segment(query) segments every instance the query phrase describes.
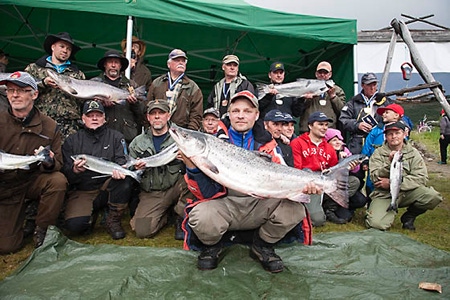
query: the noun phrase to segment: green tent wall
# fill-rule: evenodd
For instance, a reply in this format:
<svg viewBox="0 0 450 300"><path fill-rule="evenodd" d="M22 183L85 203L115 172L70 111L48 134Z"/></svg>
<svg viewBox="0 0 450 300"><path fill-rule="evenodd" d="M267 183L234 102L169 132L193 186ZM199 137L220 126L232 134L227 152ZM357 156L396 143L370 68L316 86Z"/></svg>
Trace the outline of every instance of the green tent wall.
<svg viewBox="0 0 450 300"><path fill-rule="evenodd" d="M320 60L328 60L333 64L335 81L346 90L348 96L353 96L353 46L357 41L356 20L327 18L278 12L252 6L241 0L222 1L181 0L92 0L88 1L80 0L0 0L0 16L3 24L0 28L0 48L10 55L10 63L6 71L21 70L44 54L42 47L46 34L68 31L82 49L76 56L76 62L89 78L100 73L95 64L105 51L112 49L120 50L120 42L126 35L126 23L128 16L134 16L134 34L147 43L145 60L154 77L166 71L167 54L174 48L180 48L188 52L188 75L193 78L208 94L214 82L222 78L221 59L224 55L232 53L238 55L241 60L240 71L253 82L266 82L269 65L276 60L284 61L287 71L287 82L299 77L314 78L314 68Z"/></svg>

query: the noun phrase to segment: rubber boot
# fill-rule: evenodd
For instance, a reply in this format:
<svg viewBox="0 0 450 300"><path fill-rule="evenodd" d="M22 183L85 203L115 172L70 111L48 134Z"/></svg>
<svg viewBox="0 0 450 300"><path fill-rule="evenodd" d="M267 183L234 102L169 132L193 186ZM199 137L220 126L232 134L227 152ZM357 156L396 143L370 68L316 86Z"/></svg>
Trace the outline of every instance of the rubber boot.
<svg viewBox="0 0 450 300"><path fill-rule="evenodd" d="M46 233L47 230L36 225L35 230L33 235L33 239L35 248L41 247L45 239Z"/></svg>
<svg viewBox="0 0 450 300"><path fill-rule="evenodd" d="M411 230L415 230L414 222L417 216L418 216L426 212L426 210L424 209L420 209L413 206L409 206L406 212L401 216L402 228L404 229Z"/></svg>
<svg viewBox="0 0 450 300"><path fill-rule="evenodd" d="M109 203L109 211L108 215L106 219L106 226L109 233L114 240L121 239L123 239L126 235L126 233L123 228L121 224L122 219L124 212L127 208L127 204L115 204Z"/></svg>
<svg viewBox="0 0 450 300"><path fill-rule="evenodd" d="M264 270L268 271L272 273L277 273L283 271L284 267L282 260L275 252L273 246L275 245L265 241L260 238L258 231L256 231L254 236L253 243L250 250L250 256L254 259L259 261L264 269Z"/></svg>
<svg viewBox="0 0 450 300"><path fill-rule="evenodd" d="M174 236L175 240L184 240L184 232L182 228L182 226L183 218L182 218L177 215L175 218L175 232Z"/></svg>
<svg viewBox="0 0 450 300"><path fill-rule="evenodd" d="M214 245L206 246L204 248L198 257L197 265L198 269L203 270L211 270L217 268L219 262L221 257L220 257L223 250L223 247L221 242L218 243Z"/></svg>
<svg viewBox="0 0 450 300"><path fill-rule="evenodd" d="M336 215L336 211L338 210L340 206L336 202L331 199L327 198L324 198L323 205L324 213L325 211L326 220L336 224L344 224L348 222L346 220L341 218Z"/></svg>

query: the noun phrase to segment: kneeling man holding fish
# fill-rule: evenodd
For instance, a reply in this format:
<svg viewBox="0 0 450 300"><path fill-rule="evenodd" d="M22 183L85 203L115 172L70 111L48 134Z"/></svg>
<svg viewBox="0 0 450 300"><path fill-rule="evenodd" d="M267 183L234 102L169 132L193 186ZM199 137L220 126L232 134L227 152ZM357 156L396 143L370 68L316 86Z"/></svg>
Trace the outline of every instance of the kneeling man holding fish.
<svg viewBox="0 0 450 300"><path fill-rule="evenodd" d="M65 211L66 228L70 231L77 234L85 234L90 232L93 228L100 211L109 210L106 220L107 230L113 239L123 239L126 234L121 224L122 217L129 203L133 184L133 179L140 180L139 175L119 166L125 165L127 161L125 156L126 144L123 134L106 126L105 109L101 103L90 99L84 103L82 119L85 128L68 137L62 148L64 160L64 164L62 170L68 179L70 186Z"/></svg>
<svg viewBox="0 0 450 300"><path fill-rule="evenodd" d="M366 221L366 226L382 230L386 230L390 228L394 221L395 216L397 212L397 207L407 207L406 211L401 217L402 229L415 230L414 222L416 217L424 213L428 210L434 209L442 200L442 196L431 187L426 186L428 178L427 169L424 160L418 151L405 139L407 135L406 130L406 125L402 122L394 122L386 125L384 131L386 140L383 145L375 150L369 161L370 173L370 177L375 186L374 190L370 195L372 201L367 212Z"/></svg>
<svg viewBox="0 0 450 300"><path fill-rule="evenodd" d="M182 155L187 167L186 177L189 188L197 199L187 208L188 216L184 223L187 234L187 240L195 236L199 241L197 249L202 250L198 258L197 267L202 270L208 270L217 268L225 242L227 232L253 232L250 256L260 262L265 270L274 273L283 271L284 266L282 260L274 251L274 245L282 239L305 219L310 223L306 215L305 208L301 203L284 199L254 197L224 186L213 180L200 170L200 166L196 166L189 157L188 148L180 147L183 142L183 132L173 128L170 133L177 143L182 151L187 151ZM239 147L249 150L262 152L273 161L279 158L273 152L277 145L268 132L264 131L259 132L254 126L259 117L258 100L250 91L243 91L236 94L231 98L228 110L230 123L226 130L219 131L217 136ZM305 194L321 193L323 190L310 181L301 191ZM235 167L242 171L241 175L236 174L236 181L243 180L242 175L247 171L245 164ZM239 235L233 234L227 242L238 242ZM223 160L229 160L241 153L228 153L230 157L224 157ZM268 182L260 182L262 191ZM252 161L246 162L251 165ZM252 155L259 155L248 152Z"/></svg>
<svg viewBox="0 0 450 300"><path fill-rule="evenodd" d="M4 254L18 251L23 243L23 225L25 217L25 198L39 201L36 219L36 227L33 238L36 249L43 244L48 225L55 225L62 206L67 185L67 181L63 174L59 172L62 164L61 145L61 134L55 121L41 113L34 105L34 101L38 98L38 88L34 78L25 72L14 72L4 79L0 84L6 84L7 97L10 104L10 109L0 112L0 148L9 155L1 155L0 164L0 254ZM32 156L40 147L46 147L46 155L41 151L36 155ZM8 164L8 160L14 160L14 163Z"/></svg>

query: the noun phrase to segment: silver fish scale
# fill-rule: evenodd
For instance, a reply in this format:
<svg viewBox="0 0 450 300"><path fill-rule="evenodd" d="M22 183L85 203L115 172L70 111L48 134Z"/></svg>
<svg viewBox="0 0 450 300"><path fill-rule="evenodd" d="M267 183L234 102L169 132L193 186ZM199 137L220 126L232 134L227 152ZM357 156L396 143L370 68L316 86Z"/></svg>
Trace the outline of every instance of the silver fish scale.
<svg viewBox="0 0 450 300"><path fill-rule="evenodd" d="M72 77L60 74L58 74L51 70L47 70L49 76L54 80L61 90L70 95L76 98L85 99L93 99L94 97L98 97L108 101L117 102L126 99L130 95L128 91L114 87L114 86L102 82L91 80L84 80L76 79ZM73 93L74 90L77 93Z"/></svg>
<svg viewBox="0 0 450 300"><path fill-rule="evenodd" d="M43 154L33 155L23 155L25 156L20 155L8 154L9 153L0 152L0 170L9 170L20 169L30 165L37 162L42 161L46 158Z"/></svg>
<svg viewBox="0 0 450 300"><path fill-rule="evenodd" d="M212 179L229 188L246 194L264 198L287 198L294 201L305 202L309 202L309 197L301 193L304 186L311 181L324 188L324 192L331 192L336 190L336 184L329 178L318 173L307 172L294 168L269 162L258 156L255 153L225 142L215 137L196 132L192 132L193 136L200 135L205 135L195 142L184 143L171 132L180 149L193 161L193 163ZM199 145L201 140L205 141L205 145ZM219 171L215 174L215 167ZM198 149L204 148L203 152ZM187 129L179 129L185 131Z"/></svg>
<svg viewBox="0 0 450 300"><path fill-rule="evenodd" d="M127 169L126 169L119 165L113 162L104 160L91 155L83 154L73 155L71 159L76 160L82 159L87 161L84 166L85 168L98 173L108 175L112 175L114 170L118 171L137 180L139 179L136 173Z"/></svg>

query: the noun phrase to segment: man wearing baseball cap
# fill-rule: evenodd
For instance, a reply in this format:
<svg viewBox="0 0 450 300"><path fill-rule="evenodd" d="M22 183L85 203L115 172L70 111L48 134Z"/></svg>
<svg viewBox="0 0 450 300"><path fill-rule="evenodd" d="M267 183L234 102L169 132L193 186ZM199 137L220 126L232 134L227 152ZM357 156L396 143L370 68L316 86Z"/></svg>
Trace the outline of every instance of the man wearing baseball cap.
<svg viewBox="0 0 450 300"><path fill-rule="evenodd" d="M98 216L101 211L107 210L106 225L107 230L113 239L123 239L126 234L121 224L122 217L129 203L134 179L115 169L111 177L101 176L97 173L85 168L86 161L82 159L74 159L75 155L82 154L90 155L122 165L126 164L125 149L126 145L123 134L106 126L105 108L101 103L94 100L89 100L84 103L83 109L82 120L84 127L76 133L68 137L62 148L64 161L62 170L68 179L71 189L68 193L65 212L66 228L74 234L87 234L93 230Z"/></svg>
<svg viewBox="0 0 450 300"><path fill-rule="evenodd" d="M385 107L381 107L377 109L377 114L382 116L382 122L378 123L369 133L366 138L361 153L369 157L372 155L376 148L380 147L384 143L385 139L384 129L386 124L399 121L403 122L406 125L402 120L402 117L404 117L404 110L402 106L398 104L393 103ZM374 187L369 175L366 182L366 190L368 195L372 192ZM363 161L362 167L364 171L368 171L368 163ZM406 129L408 131L410 130L407 126Z"/></svg>
<svg viewBox="0 0 450 300"><path fill-rule="evenodd" d="M27 156L35 155L39 152L44 154L44 159L39 165L38 162L12 169L8 168L1 171L0 196L0 253L5 254L18 251L23 245L23 227L25 216L25 197L37 203L36 227L33 236L35 248L43 244L48 225L55 225L63 203L67 185L67 181L63 174L59 172L62 164L61 145L61 134L55 121L41 113L34 105L39 93L35 79L26 72L15 72L0 81L0 85L6 85L6 92L10 107L7 111L0 111L0 148L8 154Z"/></svg>
<svg viewBox="0 0 450 300"><path fill-rule="evenodd" d="M299 102L297 98L293 97L289 97L279 98L278 96L277 85L283 84L285 77L286 73L284 63L276 61L270 65L268 74L269 80L270 78L269 92L265 95L259 100L261 117L264 118L267 112L273 109L277 109L283 112L288 113L292 116L297 117L299 116L301 111L301 107Z"/></svg>
<svg viewBox="0 0 450 300"><path fill-rule="evenodd" d="M272 136L277 143L282 159L286 165L293 167L294 166L292 154L292 150L289 144L287 144L282 140L281 135L282 137L283 124L287 122L286 118L283 112L277 109L275 109L270 111L265 115L264 120L264 126L267 131L271 133Z"/></svg>
<svg viewBox="0 0 450 300"><path fill-rule="evenodd" d="M203 112L202 127L202 131L211 134L216 134L218 130L220 121L220 111L212 107L207 109Z"/></svg>
<svg viewBox="0 0 450 300"><path fill-rule="evenodd" d="M344 130L350 134L350 137L347 144L349 149L353 154L357 154L361 153L364 140L368 134L376 124L382 121L381 115L377 115L377 109L393 103L393 101L389 98L385 97L383 93L378 93L378 81L377 76L373 73L365 73L361 79L361 83L362 89L360 93L350 99L342 109L339 119L343 126Z"/></svg>
<svg viewBox="0 0 450 300"><path fill-rule="evenodd" d="M191 79L186 74L188 58L185 51L178 49L174 49L169 53L167 62L168 72L160 76L153 81L148 92L147 98L147 102L152 100L163 99L168 101L170 109L171 121L179 126L193 130L199 130L201 126L203 106L203 96L201 91L197 84Z"/></svg>
<svg viewBox="0 0 450 300"><path fill-rule="evenodd" d="M221 119L226 113L229 105L230 99L237 93L244 90L247 90L254 93L254 87L239 71L240 60L237 56L233 54L229 54L224 56L222 60L222 69L224 73L224 77L220 81L215 84L207 100L207 107L213 107L219 111Z"/></svg>
<svg viewBox="0 0 450 300"><path fill-rule="evenodd" d="M217 268L223 252L224 245L228 243L251 243L250 256L259 262L265 270L274 273L283 271L284 267L282 260L275 252L274 247L277 242L282 239L294 228L298 229L302 226L310 227L309 220L306 216L304 206L300 203L278 199L261 199L249 196L225 187L210 179L194 165L190 159L183 155L186 166L186 173L188 185L195 195L197 200L186 208L188 213L187 218L184 222L187 235L186 245L195 249L202 249L197 261L197 267L201 270L208 270ZM230 100L228 111L230 125L218 133L218 137L239 147L252 151L256 150L266 153L262 156L271 155L272 162L279 162L273 151L277 144L266 130L259 131L254 126L259 117L258 100L250 91L245 90L235 94ZM317 188L313 183L305 188L304 193L318 193ZM249 231L254 234L249 238Z"/></svg>
<svg viewBox="0 0 450 300"><path fill-rule="evenodd" d="M407 207L406 211L400 218L403 229L411 230L415 230L414 222L417 217L428 210L433 209L442 201L442 196L432 187L427 186L428 177L426 165L419 151L412 146L406 139L406 125L402 122L398 121L387 124L384 129L386 140L381 147L377 148L372 155L369 162L371 179L374 184L374 191L369 195L372 201L367 211L365 222L367 227L383 230L388 230L394 222L395 217L397 213L397 209L389 209L391 203L390 178L390 165L395 153L401 150L403 166L400 183L400 192L396 201L399 207Z"/></svg>
<svg viewBox="0 0 450 300"><path fill-rule="evenodd" d="M39 89L39 100L36 104L40 111L53 119L57 122L62 134L63 142L69 135L78 131L79 127L80 113L83 103L79 100L62 92L52 78L48 76L47 70L50 69L60 74L72 77L76 79L85 79L85 75L73 61L75 55L81 48L76 45L69 33L65 32L60 33L47 35L43 47L46 53L34 63L28 65L25 70L37 80Z"/></svg>
<svg viewBox="0 0 450 300"><path fill-rule="evenodd" d="M332 119L322 112L317 111L311 114L308 118L308 122L309 132L306 132L296 138L290 143L292 150L294 162L294 167L300 169L308 169L315 172L330 168L338 163L338 158L334 149L331 145L326 142L325 137L328 128L328 124L333 121ZM316 227L322 226L327 219L335 223L345 223L345 221L337 217L333 211L333 214L325 215L320 195L313 195L310 202L305 205L310 214L312 224Z"/></svg>
<svg viewBox="0 0 450 300"><path fill-rule="evenodd" d="M137 168L145 169L141 183L140 184L141 192L139 196L140 201L137 207L136 212L130 222L131 228L135 231L138 238L149 238L155 236L167 223L173 208L176 216L175 239L180 240L184 240L184 233L181 228L181 224L187 197L192 198L190 194L183 176L183 172L185 167L181 160L175 159L167 164L158 167L150 168L137 164ZM130 145L130 155L134 158L143 158L150 157L159 153L165 149L173 145L175 142L169 133L170 124L170 106L167 100L161 99L149 100L146 117L150 125L146 131L135 138Z"/></svg>
<svg viewBox="0 0 450 300"><path fill-rule="evenodd" d="M319 95L309 94L304 95L299 101L302 105L302 112L300 115L299 132L301 133L309 131L307 119L314 112L319 111L324 113L334 121L328 125L329 127L339 129L340 125L338 121L341 113L341 109L345 106L346 96L342 88L335 84L333 86L329 86L329 89L325 92ZM317 79L326 81L332 79L332 67L330 63L326 61L322 61L317 64L315 75Z"/></svg>

